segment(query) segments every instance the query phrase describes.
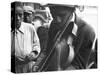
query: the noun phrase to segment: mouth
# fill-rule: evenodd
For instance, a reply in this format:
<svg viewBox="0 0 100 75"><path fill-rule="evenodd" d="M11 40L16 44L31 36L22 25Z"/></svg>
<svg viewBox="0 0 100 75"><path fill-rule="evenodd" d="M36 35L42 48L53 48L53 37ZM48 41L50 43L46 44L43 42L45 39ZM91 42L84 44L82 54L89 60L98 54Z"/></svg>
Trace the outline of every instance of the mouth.
<svg viewBox="0 0 100 75"><path fill-rule="evenodd" d="M21 24L21 22L20 21L16 21L16 28L19 28Z"/></svg>
<svg viewBox="0 0 100 75"><path fill-rule="evenodd" d="M20 21L16 21L16 24L19 25L20 23Z"/></svg>

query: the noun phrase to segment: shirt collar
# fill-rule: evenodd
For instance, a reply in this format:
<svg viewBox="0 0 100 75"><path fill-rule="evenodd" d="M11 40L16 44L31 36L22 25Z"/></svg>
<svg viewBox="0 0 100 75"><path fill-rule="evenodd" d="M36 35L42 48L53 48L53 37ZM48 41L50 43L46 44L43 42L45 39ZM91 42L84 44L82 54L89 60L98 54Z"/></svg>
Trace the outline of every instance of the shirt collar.
<svg viewBox="0 0 100 75"><path fill-rule="evenodd" d="M73 12L72 17L70 21L70 22L74 22L75 18L75 14Z"/></svg>
<svg viewBox="0 0 100 75"><path fill-rule="evenodd" d="M15 32L21 32L19 33L24 34L23 29L23 23L22 21L20 28L19 29L15 29Z"/></svg>
<svg viewBox="0 0 100 75"><path fill-rule="evenodd" d="M77 35L78 26L75 24L74 20L75 22L75 14L73 12L72 19L71 18L70 22L74 22L74 26L73 27L72 32L76 37Z"/></svg>

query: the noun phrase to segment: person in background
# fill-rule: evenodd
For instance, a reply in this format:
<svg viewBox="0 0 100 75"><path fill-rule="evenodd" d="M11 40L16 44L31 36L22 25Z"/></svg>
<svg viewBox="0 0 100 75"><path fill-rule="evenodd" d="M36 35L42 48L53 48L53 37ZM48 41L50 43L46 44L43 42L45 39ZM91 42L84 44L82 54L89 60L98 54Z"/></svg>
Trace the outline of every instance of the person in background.
<svg viewBox="0 0 100 75"><path fill-rule="evenodd" d="M23 7L24 9L24 22L28 23L32 23L33 24L32 22L34 17L35 11L33 7L29 6L25 6Z"/></svg>
<svg viewBox="0 0 100 75"><path fill-rule="evenodd" d="M21 2L14 2L16 3L12 3L12 11L14 15L12 15L13 19L12 20L12 24L11 39L11 59L13 66L12 64L13 69L12 67L12 72L19 73L21 73L32 72L32 68L35 62L35 61L39 55L40 51L41 51L40 46L39 38L38 37L35 29L34 26L33 27L31 23L27 23L23 22L24 17L23 13L24 14L23 6Z"/></svg>
<svg viewBox="0 0 100 75"><path fill-rule="evenodd" d="M44 26L45 21L42 15L38 14L39 15L36 14L34 19L33 20L34 26L36 30L37 32L39 28L39 27Z"/></svg>
<svg viewBox="0 0 100 75"><path fill-rule="evenodd" d="M41 50L41 52L39 56L35 65L39 65L42 63L42 59L44 58L45 54L44 53L46 49L47 45L48 37L48 31L49 29L47 25L44 24L47 23L48 23L48 18L46 14L46 11L42 10L36 10L35 16L33 20L34 26L36 30L40 40ZM35 66L35 67L36 67L37 66Z"/></svg>
<svg viewBox="0 0 100 75"><path fill-rule="evenodd" d="M45 9L47 17L48 22L44 24L49 28L50 28L51 23L53 20L53 18L50 12L50 8L49 7L45 7Z"/></svg>
<svg viewBox="0 0 100 75"><path fill-rule="evenodd" d="M42 14L36 14L34 20L34 24L36 28L38 36L39 36L40 41L41 45L41 49L44 50L42 49L46 49L47 42L48 36L48 27L43 24L48 22L47 21Z"/></svg>

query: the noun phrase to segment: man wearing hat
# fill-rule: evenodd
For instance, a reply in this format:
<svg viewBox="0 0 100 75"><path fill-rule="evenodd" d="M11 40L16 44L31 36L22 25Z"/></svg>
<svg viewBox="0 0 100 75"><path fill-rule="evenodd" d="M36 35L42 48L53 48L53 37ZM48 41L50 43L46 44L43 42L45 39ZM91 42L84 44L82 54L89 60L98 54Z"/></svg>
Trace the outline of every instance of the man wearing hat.
<svg viewBox="0 0 100 75"><path fill-rule="evenodd" d="M12 25L11 38L11 52L12 68L12 72L17 73L21 73L32 72L32 68L34 64L34 62L38 56L41 50L40 48L40 44L39 39L37 35L36 31L34 27L31 23L27 23L23 22L23 18L24 14L23 16L24 13L23 6L21 2L15 2L13 3L12 4L12 10L13 8L12 12L13 11L12 15L13 13L12 17L13 17L12 21ZM30 11L31 13L33 12L31 11Z"/></svg>
<svg viewBox="0 0 100 75"><path fill-rule="evenodd" d="M46 5L51 8L50 9L53 19L52 23L51 23L48 35L50 35L47 37L49 37L47 46L47 50L45 52L46 55L44 59L45 59L41 67L40 71L51 71L64 70L81 69L86 69L88 64L89 64L89 61L90 55L92 51L92 47L95 37L95 33L92 27L76 15L75 10L75 6L63 5L51 4Z"/></svg>
<svg viewBox="0 0 100 75"><path fill-rule="evenodd" d="M34 17L35 9L34 11L33 7L29 6L25 6L23 7L24 9L24 22L28 23L32 23Z"/></svg>

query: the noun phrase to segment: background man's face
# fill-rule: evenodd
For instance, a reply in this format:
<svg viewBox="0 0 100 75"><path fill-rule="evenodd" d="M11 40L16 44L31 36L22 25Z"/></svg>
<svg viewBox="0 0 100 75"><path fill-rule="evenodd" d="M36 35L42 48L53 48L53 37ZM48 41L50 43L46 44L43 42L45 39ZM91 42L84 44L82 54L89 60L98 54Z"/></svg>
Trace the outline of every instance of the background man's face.
<svg viewBox="0 0 100 75"><path fill-rule="evenodd" d="M17 6L15 9L15 22L16 26L15 24L16 28L19 28L21 24L21 23L23 20L23 9L21 7Z"/></svg>
<svg viewBox="0 0 100 75"><path fill-rule="evenodd" d="M31 13L24 12L24 22L31 23L33 19L33 14Z"/></svg>

